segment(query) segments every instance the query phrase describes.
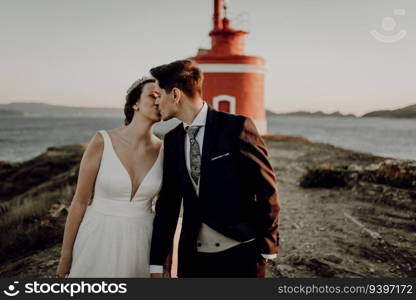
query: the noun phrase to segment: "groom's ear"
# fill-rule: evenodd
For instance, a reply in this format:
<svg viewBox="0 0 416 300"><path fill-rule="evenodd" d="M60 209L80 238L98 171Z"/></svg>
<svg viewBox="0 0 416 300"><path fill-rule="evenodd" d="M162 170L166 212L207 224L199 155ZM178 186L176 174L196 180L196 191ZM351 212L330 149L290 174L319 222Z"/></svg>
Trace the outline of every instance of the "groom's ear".
<svg viewBox="0 0 416 300"><path fill-rule="evenodd" d="M176 104L179 103L179 102L181 98L182 94L181 90L177 88L173 88L172 91L172 96L174 100L174 101Z"/></svg>

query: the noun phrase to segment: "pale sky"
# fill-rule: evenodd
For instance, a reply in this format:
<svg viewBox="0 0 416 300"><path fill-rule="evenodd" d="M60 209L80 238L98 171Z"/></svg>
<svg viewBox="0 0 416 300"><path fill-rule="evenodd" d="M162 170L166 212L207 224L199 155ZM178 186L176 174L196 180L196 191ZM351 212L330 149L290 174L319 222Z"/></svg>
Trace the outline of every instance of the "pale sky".
<svg viewBox="0 0 416 300"><path fill-rule="evenodd" d="M213 4L212 0L27 0L0 0L0 103L20 101L42 102L59 105L115 107L123 107L126 90L135 79L147 74L152 66L195 55L198 48L209 45L208 33L211 29ZM416 0L230 0L229 14L231 18L242 15L235 27L250 30L246 42L246 54L262 56L266 59L266 107L279 113L298 110L353 113L359 115L372 110L397 108L416 103ZM378 38L369 33L377 29ZM388 43L381 41L388 38L396 42Z"/></svg>

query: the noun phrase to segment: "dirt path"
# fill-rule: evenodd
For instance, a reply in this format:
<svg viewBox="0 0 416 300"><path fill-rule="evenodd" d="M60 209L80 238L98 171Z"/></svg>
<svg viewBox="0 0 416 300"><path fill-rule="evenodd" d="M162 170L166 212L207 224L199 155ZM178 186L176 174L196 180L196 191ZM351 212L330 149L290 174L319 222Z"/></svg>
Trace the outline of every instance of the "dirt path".
<svg viewBox="0 0 416 300"><path fill-rule="evenodd" d="M271 159L277 174L280 187L281 211L281 247L279 256L270 266L268 276L275 277L406 277L413 273L405 263L416 261L416 252L414 248L416 241L416 234L412 227L416 222L416 211L406 211L371 201L378 199L378 195L374 195L374 199L368 198L356 191L344 188L322 189L323 188L304 189L299 186L299 180L308 167L325 163L340 165L348 165L352 164L367 165L385 160L363 153L359 153L337 148L327 144L315 143L305 143L290 139L269 139L268 144L271 151ZM388 244L380 244L344 214L350 215L369 229L379 233Z"/></svg>

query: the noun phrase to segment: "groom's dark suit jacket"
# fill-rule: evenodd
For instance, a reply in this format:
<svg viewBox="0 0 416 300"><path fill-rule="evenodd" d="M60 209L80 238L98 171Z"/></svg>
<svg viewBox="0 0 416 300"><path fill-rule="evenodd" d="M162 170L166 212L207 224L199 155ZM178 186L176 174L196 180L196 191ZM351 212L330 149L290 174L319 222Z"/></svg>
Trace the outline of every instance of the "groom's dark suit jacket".
<svg viewBox="0 0 416 300"><path fill-rule="evenodd" d="M276 178L268 157L268 151L253 122L247 117L220 112L209 107L206 123L202 153L199 198L197 195L186 167L184 147L186 133L182 123L164 137L164 169L162 186L156 206L150 258L150 265L163 265L172 247L174 234L180 211L182 197L184 207L178 257L178 276L185 275L190 263L189 255L197 249L196 240L203 222L223 235L238 241L245 241L256 238L259 254L273 254L278 252L279 240L278 218L280 207Z"/></svg>

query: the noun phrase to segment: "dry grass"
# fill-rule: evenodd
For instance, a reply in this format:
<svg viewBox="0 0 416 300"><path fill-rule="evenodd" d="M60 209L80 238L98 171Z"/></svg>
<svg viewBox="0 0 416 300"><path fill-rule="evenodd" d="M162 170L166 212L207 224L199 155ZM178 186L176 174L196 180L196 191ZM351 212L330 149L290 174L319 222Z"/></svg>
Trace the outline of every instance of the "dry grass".
<svg viewBox="0 0 416 300"><path fill-rule="evenodd" d="M58 156L60 160L66 161L67 165L58 165L59 169L54 169L52 174L46 180L31 186L23 188L19 194L15 194L3 199L0 203L0 262L16 258L47 247L61 240L65 221L65 215L54 217L53 211L53 207L70 204L75 191L80 159L82 154L79 150L80 146L68 146L60 148L49 148L47 152L38 157L38 160L32 160L41 170L45 166L51 166L51 161L56 162ZM30 167L23 164L23 168L14 170L22 173L20 177L27 176L30 172ZM19 182L26 182L24 178L19 178ZM18 184L9 178L10 184Z"/></svg>
<svg viewBox="0 0 416 300"><path fill-rule="evenodd" d="M43 249L49 245L56 242L61 239L65 218L61 217L55 218L51 216L51 208L62 203L67 203L71 201L74 191L74 187L69 185L59 190L51 190L45 193L41 193L34 197L29 195L23 199L17 199L8 203L2 203L3 207L8 205L6 212L1 215L0 222L0 239L2 242L0 245L0 261L21 255L39 249Z"/></svg>

